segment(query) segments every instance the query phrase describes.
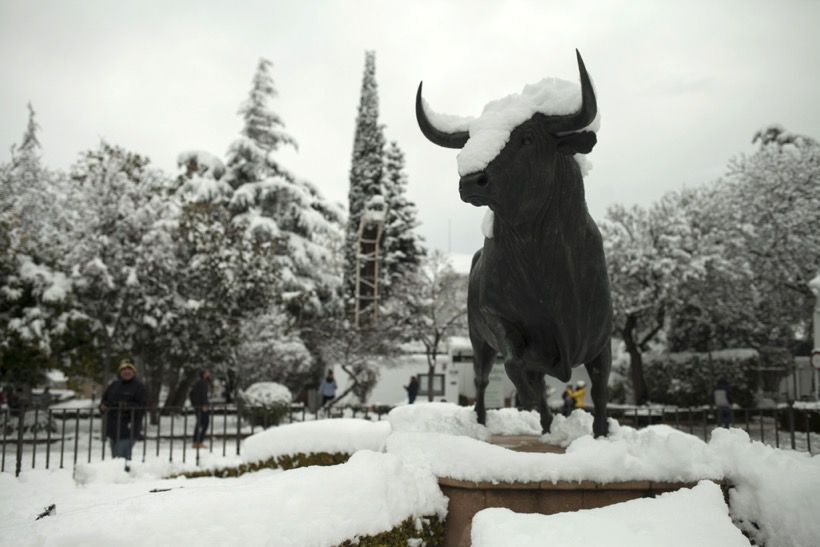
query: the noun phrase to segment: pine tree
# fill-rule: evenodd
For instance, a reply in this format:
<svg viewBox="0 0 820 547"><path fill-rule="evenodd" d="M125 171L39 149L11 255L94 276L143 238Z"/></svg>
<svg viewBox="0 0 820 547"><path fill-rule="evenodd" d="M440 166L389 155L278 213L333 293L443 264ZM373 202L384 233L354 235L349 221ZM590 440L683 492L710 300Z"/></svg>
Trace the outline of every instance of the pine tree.
<svg viewBox="0 0 820 547"><path fill-rule="evenodd" d="M269 109L268 102L276 96L270 72L271 62L262 58L253 79L250 95L239 110L245 122L240 136L229 148L224 179L235 189L229 205L239 221L246 222L257 238L275 241L276 252L275 259L282 275L282 288L286 297L284 303L293 316L300 317L317 315L341 282L333 272L332 248L341 237L342 211L324 199L314 185L295 176L276 163L272 155L281 145L295 145L295 140L284 131L284 125L279 116Z"/></svg>
<svg viewBox="0 0 820 547"><path fill-rule="evenodd" d="M383 128L378 121L379 110L377 85L375 78L375 51L367 51L365 57L365 67L358 110L350 175L349 208L345 244L344 292L346 300L351 301L355 295L358 234L361 217L366 205L374 196L382 194L382 179L384 168L383 152L385 143Z"/></svg>
<svg viewBox="0 0 820 547"><path fill-rule="evenodd" d="M404 154L394 140L389 146L385 156L385 175L383 181L384 194L387 205L387 215L383 237L383 254L384 260L382 269L384 286L383 295L389 296L391 286L403 277L415 271L426 253L421 238L414 230L419 226L415 204L406 197L407 179L404 169L405 165Z"/></svg>
<svg viewBox="0 0 820 547"><path fill-rule="evenodd" d="M283 145L290 145L297 147L295 140L284 131L284 124L278 115L269 109L267 102L277 96L270 70L273 65L268 59L261 58L252 81L252 87L247 100L242 103L238 112L243 118L245 123L240 137L230 146L227 159L228 175L227 181L235 188L244 183L257 181L271 174L280 173L280 169L270 154Z"/></svg>

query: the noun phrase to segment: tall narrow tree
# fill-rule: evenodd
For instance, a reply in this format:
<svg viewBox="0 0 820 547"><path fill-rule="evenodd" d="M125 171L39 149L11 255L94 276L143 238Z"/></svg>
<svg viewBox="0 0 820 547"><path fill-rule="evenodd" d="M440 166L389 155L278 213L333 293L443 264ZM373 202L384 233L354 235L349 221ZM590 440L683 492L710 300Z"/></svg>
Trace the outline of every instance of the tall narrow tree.
<svg viewBox="0 0 820 547"><path fill-rule="evenodd" d="M344 292L347 301L352 302L356 292L356 278L358 233L363 210L372 197L382 193L381 187L384 168L384 141L383 128L378 121L379 110L378 91L375 76L375 51L367 51L365 57L365 67L358 110L350 175L349 204L349 213L346 231L345 248Z"/></svg>

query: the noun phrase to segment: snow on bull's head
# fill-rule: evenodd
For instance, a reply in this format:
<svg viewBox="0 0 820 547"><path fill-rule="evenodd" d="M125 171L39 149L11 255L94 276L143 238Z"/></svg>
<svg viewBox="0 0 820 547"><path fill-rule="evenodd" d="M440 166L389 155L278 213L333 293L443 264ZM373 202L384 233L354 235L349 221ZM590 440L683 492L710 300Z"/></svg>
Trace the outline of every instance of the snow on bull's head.
<svg viewBox="0 0 820 547"><path fill-rule="evenodd" d="M432 142L442 147L462 149L458 156L459 187L462 200L477 206L489 206L492 211L503 215L504 209L517 210L526 202L542 202L538 197L553 194L556 176L573 176L557 166L563 163L562 157L575 158L582 164L582 158L574 155L590 153L596 142L596 132L600 123L594 90L580 54L576 51L581 84L554 78L549 78L525 87L521 94L510 96L488 103L479 118L464 118L434 113L422 98L422 83L418 89L416 100L416 115L421 132Z"/></svg>

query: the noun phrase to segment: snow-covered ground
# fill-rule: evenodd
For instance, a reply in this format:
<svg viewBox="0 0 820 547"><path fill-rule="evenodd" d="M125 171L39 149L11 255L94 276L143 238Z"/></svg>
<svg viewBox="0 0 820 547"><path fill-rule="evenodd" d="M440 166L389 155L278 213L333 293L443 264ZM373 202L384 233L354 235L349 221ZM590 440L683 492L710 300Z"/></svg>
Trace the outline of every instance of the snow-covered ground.
<svg viewBox="0 0 820 547"><path fill-rule="evenodd" d="M518 453L483 442L494 434L532 434L538 431L537 414L506 409L488 413L488 427L477 425L473 411L452 404L430 403L397 408L382 423L347 418L276 427L246 439L241 458L204 455L203 466L219 467L297 452L356 451L347 463L330 467L311 467L287 471L266 470L231 479L162 478L196 466L153 459L134 463L126 473L121 460L76 465L75 470L27 471L18 478L0 473L0 545L216 545L331 546L352 538L386 531L410 517L446 516L447 502L436 483L436 475L473 480L671 480L725 479L732 483L730 511L722 502L719 490L707 481L692 489L604 508L549 516L516 514L502 509L486 509L475 516L472 540L476 546L537 545L549 536L551 545L749 545L732 520L769 547L820 545L820 457L780 450L750 440L744 430L715 430L709 443L662 425L637 430L611 422L612 433L607 439L592 439L589 415L578 411L569 418L557 417L552 434L543 440L567 446L566 455ZM36 519L51 504L57 506L53 515Z"/></svg>

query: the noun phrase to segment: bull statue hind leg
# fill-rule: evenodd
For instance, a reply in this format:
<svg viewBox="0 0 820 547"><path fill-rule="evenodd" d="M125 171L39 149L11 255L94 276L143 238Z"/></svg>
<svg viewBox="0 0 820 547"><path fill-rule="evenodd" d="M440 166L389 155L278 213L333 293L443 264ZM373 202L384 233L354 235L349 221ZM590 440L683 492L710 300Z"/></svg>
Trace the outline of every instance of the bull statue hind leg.
<svg viewBox="0 0 820 547"><path fill-rule="evenodd" d="M477 337L471 333L471 341L473 348L474 381L476 390L475 410L477 415L477 420L479 424L486 425L485 392L489 382L489 376L493 366L497 352L485 341Z"/></svg>
<svg viewBox="0 0 820 547"><path fill-rule="evenodd" d="M611 368L611 349L608 342L600 353L589 362L585 363L585 367L587 371L591 381L592 398L594 407L594 413L593 432L595 437L608 436L607 406L609 395L608 385Z"/></svg>

